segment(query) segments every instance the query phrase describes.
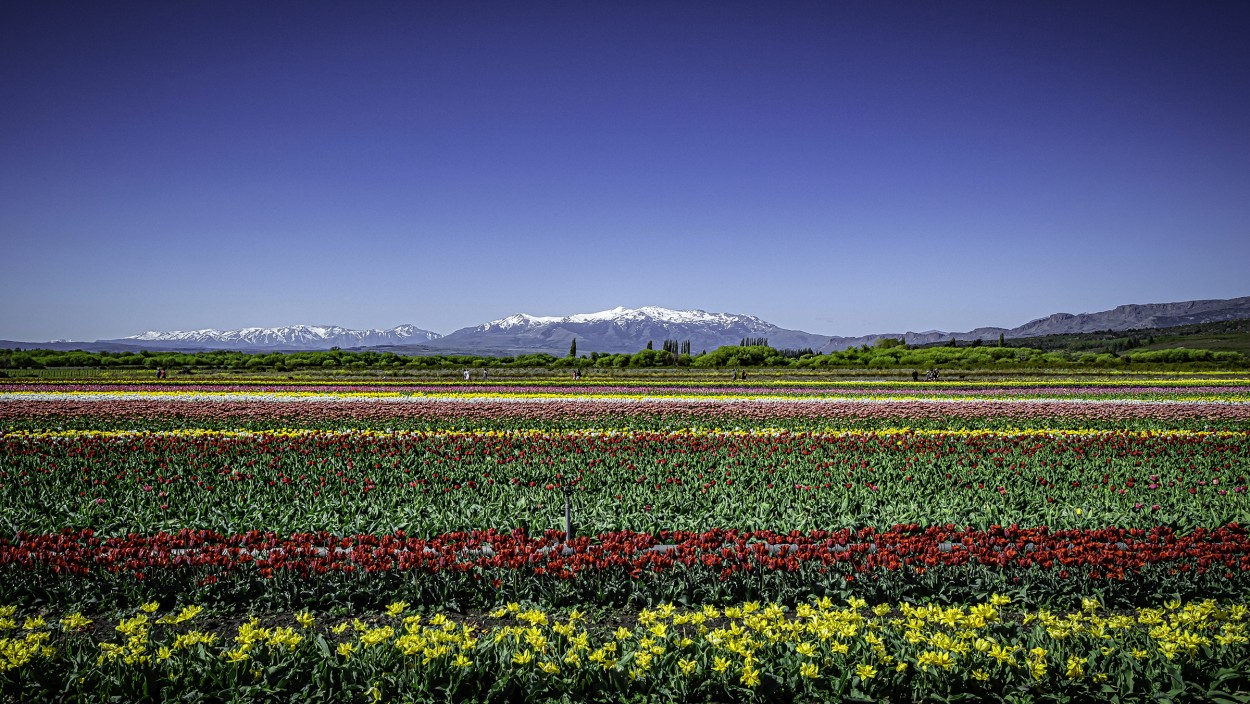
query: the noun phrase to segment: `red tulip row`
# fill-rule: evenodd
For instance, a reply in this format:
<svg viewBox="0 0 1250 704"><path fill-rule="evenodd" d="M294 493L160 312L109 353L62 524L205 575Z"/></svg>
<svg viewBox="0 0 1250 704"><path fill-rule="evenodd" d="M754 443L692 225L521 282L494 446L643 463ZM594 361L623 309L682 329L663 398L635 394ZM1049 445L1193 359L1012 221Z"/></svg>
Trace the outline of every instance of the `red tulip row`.
<svg viewBox="0 0 1250 704"><path fill-rule="evenodd" d="M763 531L712 530L707 532L609 533L565 541L555 530L536 537L494 530L451 533L429 539L412 538L402 533L338 537L326 534L296 534L285 537L259 531L229 536L202 530L100 539L89 530L43 535L18 534L15 540L0 540L0 570L45 570L83 576L96 572L143 574L148 571L206 567L224 572L251 568L267 579L282 571L305 576L338 572L469 572L490 568L530 574L572 578L583 572L624 571L635 577L698 565L720 571L723 579L737 571L794 571L810 565L851 574L877 570L922 572L940 566L982 565L1000 569L1058 569L1060 578L1073 574L1124 580L1145 566L1160 566L1180 572L1222 571L1229 580L1250 572L1250 533L1232 524L1211 530L1200 529L1181 535L1163 526L1148 530L1118 528L1052 531L1047 528L996 527L985 531L944 527L897 526L887 531L865 529L782 534Z"/></svg>

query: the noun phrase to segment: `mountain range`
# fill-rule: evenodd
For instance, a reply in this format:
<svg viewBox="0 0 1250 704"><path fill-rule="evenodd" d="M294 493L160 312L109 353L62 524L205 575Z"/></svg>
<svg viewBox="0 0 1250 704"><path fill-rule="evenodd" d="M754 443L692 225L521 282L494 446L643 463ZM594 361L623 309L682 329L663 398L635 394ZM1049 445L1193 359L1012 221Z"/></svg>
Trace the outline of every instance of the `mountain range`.
<svg viewBox="0 0 1250 704"><path fill-rule="evenodd" d="M1159 328L1250 318L1250 296L1233 299L1123 305L1108 311L1076 314L1058 313L1012 328L982 327L964 332L939 331L883 333L854 337L829 336L782 328L754 316L696 310L681 311L658 307L622 308L558 317L517 314L443 335L408 324L385 330L355 330L334 326L296 325L273 328L250 327L233 330L150 331L127 337L88 343L64 341L35 343L0 340L0 347L134 351L139 349L189 351L224 349L244 351L291 351L325 349L375 349L410 354L469 354L496 355L544 352L563 356L575 338L580 352L636 352L650 341L658 348L663 340L689 341L693 352L738 344L744 338L766 338L772 347L780 349L811 349L824 353L872 343L882 338L900 338L911 344L932 344L952 339L995 341L1000 334L1013 339L1046 335Z"/></svg>
<svg viewBox="0 0 1250 704"><path fill-rule="evenodd" d="M426 342L439 339L442 335L408 324L389 329L354 330L336 326L297 325L272 328L251 327L225 331L210 329L166 332L150 331L111 342L168 347L191 347L240 350L275 349L298 350L323 350L332 347L368 347Z"/></svg>

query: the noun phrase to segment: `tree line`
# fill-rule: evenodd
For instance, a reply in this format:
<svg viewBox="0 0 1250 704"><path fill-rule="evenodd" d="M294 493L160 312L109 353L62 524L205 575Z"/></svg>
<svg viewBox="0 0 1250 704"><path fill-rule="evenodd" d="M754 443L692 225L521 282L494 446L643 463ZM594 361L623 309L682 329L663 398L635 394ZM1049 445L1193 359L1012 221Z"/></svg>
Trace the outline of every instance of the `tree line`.
<svg viewBox="0 0 1250 704"><path fill-rule="evenodd" d="M216 351L189 353L159 352L102 352L7 349L0 350L0 370L72 368L151 370L164 369L172 373L193 373L197 370L264 371L406 370L473 368L645 368L669 366L703 368L776 367L802 368L931 369L1089 368L1128 369L1157 366L1207 368L1248 368L1250 364L1241 352L1183 348L1116 353L973 345L963 346L912 347L897 340L882 339L875 344L822 354L809 350L780 350L764 345L737 345L691 354L690 341L664 340L661 350L645 349L632 354L590 352L576 357L576 347L571 345L570 356L561 358L545 353L496 357L460 355L404 356L393 352L328 350L324 351L252 353L233 351Z"/></svg>

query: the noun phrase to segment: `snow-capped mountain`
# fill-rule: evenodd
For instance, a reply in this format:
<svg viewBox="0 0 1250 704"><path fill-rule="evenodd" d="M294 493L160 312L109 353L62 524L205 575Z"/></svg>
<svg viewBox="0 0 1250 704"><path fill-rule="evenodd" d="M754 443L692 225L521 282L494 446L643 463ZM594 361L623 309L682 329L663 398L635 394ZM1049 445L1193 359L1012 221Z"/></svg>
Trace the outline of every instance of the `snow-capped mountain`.
<svg viewBox="0 0 1250 704"><path fill-rule="evenodd" d="M650 306L633 309L619 307L604 311L563 316L537 316L521 313L456 331L433 343L432 347L469 351L476 350L547 352L561 355L567 352L572 340L576 338L579 351L632 353L644 348L649 340L657 350L664 340L690 341L692 351L711 350L724 345L737 345L745 337L766 337L775 348L816 348L826 344L828 337L804 332L784 329L753 316L697 310L678 310Z"/></svg>
<svg viewBox="0 0 1250 704"><path fill-rule="evenodd" d="M438 339L442 336L407 323L390 329L355 330L336 326L299 325L266 328L252 327L221 331L213 329L162 332L151 331L107 342L141 345L148 348L263 350L286 350L344 348L389 345L422 344Z"/></svg>
<svg viewBox="0 0 1250 704"><path fill-rule="evenodd" d="M753 316L718 313L710 313L700 310L679 311L660 307L647 306L636 309L620 307L594 313L576 314L564 317L536 316L521 313L480 325L472 330L483 332L527 329L555 324L577 324L606 322L619 324L634 323L679 324L694 324L710 326L729 326L737 324L753 325L762 329L771 325Z"/></svg>

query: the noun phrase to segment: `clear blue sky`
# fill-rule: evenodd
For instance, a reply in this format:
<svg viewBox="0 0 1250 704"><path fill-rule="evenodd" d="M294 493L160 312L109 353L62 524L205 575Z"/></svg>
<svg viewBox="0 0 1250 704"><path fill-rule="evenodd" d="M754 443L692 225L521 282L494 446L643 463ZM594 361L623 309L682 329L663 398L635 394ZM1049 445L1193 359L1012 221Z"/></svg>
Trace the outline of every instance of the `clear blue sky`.
<svg viewBox="0 0 1250 704"><path fill-rule="evenodd" d="M160 330L307 323L384 328L407 322L443 333L517 312L551 316L644 304L753 314L784 327L840 335L1017 324L1055 312L1097 311L1121 304L1242 296L1250 286L1250 2L1117 2L526 3L36 2L0 3L0 339L89 340Z"/></svg>

